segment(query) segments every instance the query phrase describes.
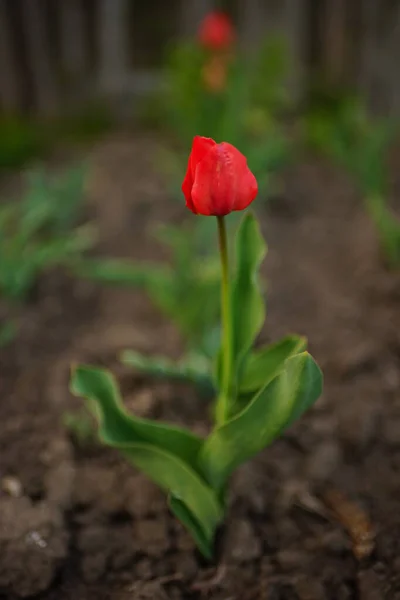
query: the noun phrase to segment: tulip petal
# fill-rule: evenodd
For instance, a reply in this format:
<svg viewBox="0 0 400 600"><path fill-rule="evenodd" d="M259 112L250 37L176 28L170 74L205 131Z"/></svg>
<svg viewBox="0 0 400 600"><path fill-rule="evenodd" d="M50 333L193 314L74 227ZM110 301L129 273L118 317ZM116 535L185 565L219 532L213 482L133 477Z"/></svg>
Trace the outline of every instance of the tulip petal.
<svg viewBox="0 0 400 600"><path fill-rule="evenodd" d="M225 142L215 146L208 152L197 166L192 191L192 199L198 213L205 215L223 216L235 210L243 210L253 201L257 193L257 182L247 165L247 161L244 155L232 145Z"/></svg>
<svg viewBox="0 0 400 600"><path fill-rule="evenodd" d="M210 150L199 164L197 165L194 184L192 188L192 198L198 212L203 215L221 215L228 214L232 209L233 201L232 197L234 192L234 173L229 162L226 162L226 157L222 156L220 147L216 146Z"/></svg>
<svg viewBox="0 0 400 600"><path fill-rule="evenodd" d="M237 148L226 142L224 142L220 145L223 147L225 155L230 157L234 170L236 178L236 182L235 197L232 210L237 211L243 210L248 207L258 194L258 186L256 178L247 165L247 159Z"/></svg>
<svg viewBox="0 0 400 600"><path fill-rule="evenodd" d="M189 162L186 174L183 181L181 189L185 197L186 202L186 206L193 212L197 215L191 196L193 184L193 179L190 164L190 157Z"/></svg>
<svg viewBox="0 0 400 600"><path fill-rule="evenodd" d="M196 168L198 163L203 160L203 159L210 149L217 146L216 142L212 139L207 137L199 136L195 136L193 140L192 146L192 150L190 155L189 162L191 168L191 172L194 182Z"/></svg>
<svg viewBox="0 0 400 600"><path fill-rule="evenodd" d="M182 184L182 188L186 201L186 205L194 214L198 214L198 211L195 206L192 199L192 189L194 182L195 173L197 165L204 157L210 149L216 146L216 142L210 138L199 136L195 136L193 140L191 153L188 161L188 165L186 174Z"/></svg>

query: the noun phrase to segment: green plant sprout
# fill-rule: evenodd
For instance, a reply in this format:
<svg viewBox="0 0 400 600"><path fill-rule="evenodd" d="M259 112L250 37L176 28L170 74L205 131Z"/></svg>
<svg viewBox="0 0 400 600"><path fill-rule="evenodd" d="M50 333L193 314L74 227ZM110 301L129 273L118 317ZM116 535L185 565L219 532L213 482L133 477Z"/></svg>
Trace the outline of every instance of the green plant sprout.
<svg viewBox="0 0 400 600"><path fill-rule="evenodd" d="M108 370L86 365L75 366L72 371L71 390L73 394L86 400L86 404L98 421L100 441L119 450L125 458L166 491L171 512L186 526L204 557L211 558L216 530L222 523L227 506L227 491L230 478L237 467L257 454L281 434L317 400L322 390L322 373L307 350L305 337L291 336L265 347L256 348L255 344L265 320L265 306L258 275L260 266L266 254L266 247L254 214L246 213L236 234L234 266L230 264L225 216L234 211L244 210L257 196L257 182L247 165L246 158L229 143L217 144L208 138L197 137L194 141L186 175L182 187L188 208L197 215L217 216L221 265L221 311L222 331L220 347L214 359L211 371L216 392L213 427L207 437L201 437L184 428L135 416L125 410L117 382ZM195 255L191 268L197 268Z"/></svg>
<svg viewBox="0 0 400 600"><path fill-rule="evenodd" d="M96 439L96 430L91 415L89 415L86 409L84 408L74 411L65 411L62 416L62 423L66 429L70 432L71 436L77 441L78 445L83 446L88 444Z"/></svg>
<svg viewBox="0 0 400 600"><path fill-rule="evenodd" d="M0 324L0 348L7 346L14 340L17 334L17 329L18 331L17 325L14 321L10 320L6 320L6 321Z"/></svg>
<svg viewBox="0 0 400 600"><path fill-rule="evenodd" d="M59 180L49 180L41 170L30 174L30 186L26 195L20 202L6 202L0 206L0 294L10 301L23 301L31 290L39 274L50 267L69 264L91 246L94 241L94 229L88 225L72 228L76 223L78 212L81 208L81 203L83 192L83 179L81 168L69 171Z"/></svg>
<svg viewBox="0 0 400 600"><path fill-rule="evenodd" d="M62 234L78 224L82 217L83 202L88 166L84 163L50 175L43 166L27 172L27 192L21 203L21 213L32 214L40 215L41 227L47 232L55 235Z"/></svg>
<svg viewBox="0 0 400 600"><path fill-rule="evenodd" d="M334 112L318 111L310 117L307 124L308 137L313 146L327 154L346 170L353 178L364 199L367 211L376 228L382 249L390 266L396 267L400 266L400 221L388 206L388 176L386 163L388 150L397 132L397 125L389 119L371 119L361 101L351 97L341 102Z"/></svg>

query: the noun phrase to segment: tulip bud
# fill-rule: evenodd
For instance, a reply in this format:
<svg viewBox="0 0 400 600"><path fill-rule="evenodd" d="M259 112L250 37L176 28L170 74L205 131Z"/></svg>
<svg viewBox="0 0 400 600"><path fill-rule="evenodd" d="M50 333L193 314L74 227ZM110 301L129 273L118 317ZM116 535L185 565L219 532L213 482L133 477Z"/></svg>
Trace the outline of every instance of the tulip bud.
<svg viewBox="0 0 400 600"><path fill-rule="evenodd" d="M182 188L186 201L186 205L193 213L208 216L224 216L233 211L244 210L256 197L258 190L257 182L255 177L248 167L246 157L231 144L224 142L218 144L210 138L196 136L193 141L192 150L189 158L187 172L183 181Z"/></svg>
<svg viewBox="0 0 400 600"><path fill-rule="evenodd" d="M198 38L202 46L210 50L215 51L223 50L229 48L235 42L235 33L234 28L230 19L224 12L215 11L208 14L201 23L198 34Z"/></svg>

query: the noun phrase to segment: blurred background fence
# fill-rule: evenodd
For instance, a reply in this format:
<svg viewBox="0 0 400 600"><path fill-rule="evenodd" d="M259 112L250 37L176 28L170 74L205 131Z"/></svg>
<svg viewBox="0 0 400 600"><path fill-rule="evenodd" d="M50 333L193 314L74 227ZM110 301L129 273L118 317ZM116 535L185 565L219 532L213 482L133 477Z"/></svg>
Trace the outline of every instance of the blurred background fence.
<svg viewBox="0 0 400 600"><path fill-rule="evenodd" d="M109 101L122 99L129 102L162 84L161 70L168 45L177 39L193 35L201 19L211 8L222 8L230 13L238 28L242 48L250 53L267 34L281 35L285 39L291 67L289 85L294 98L306 99L316 82L338 89L350 87L363 93L374 107L391 114L400 113L400 2L396 0L235 0L216 2L205 0L0 0L0 106L3 114L28 114L51 117L100 97Z"/></svg>

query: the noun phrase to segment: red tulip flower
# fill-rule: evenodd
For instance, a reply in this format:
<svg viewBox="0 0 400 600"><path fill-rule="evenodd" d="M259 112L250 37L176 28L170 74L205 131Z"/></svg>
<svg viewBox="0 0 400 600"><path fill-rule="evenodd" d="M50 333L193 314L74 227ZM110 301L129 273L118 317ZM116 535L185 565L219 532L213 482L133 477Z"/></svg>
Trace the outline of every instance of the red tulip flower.
<svg viewBox="0 0 400 600"><path fill-rule="evenodd" d="M186 201L186 205L193 213L208 216L223 216L235 211L245 210L257 196L258 188L256 178L250 170L244 155L232 145L226 142L218 144L210 138L196 136L193 141L191 153L189 158L187 172L183 181L182 188Z"/></svg>
<svg viewBox="0 0 400 600"><path fill-rule="evenodd" d="M224 50L232 46L236 37L233 25L229 17L224 13L219 11L215 11L208 14L201 23L198 34L198 38L202 46L212 51Z"/></svg>

